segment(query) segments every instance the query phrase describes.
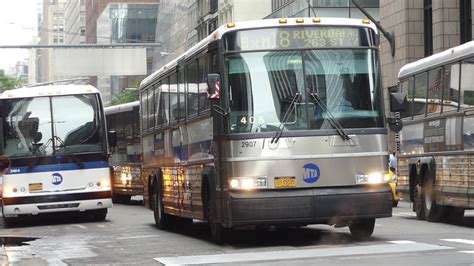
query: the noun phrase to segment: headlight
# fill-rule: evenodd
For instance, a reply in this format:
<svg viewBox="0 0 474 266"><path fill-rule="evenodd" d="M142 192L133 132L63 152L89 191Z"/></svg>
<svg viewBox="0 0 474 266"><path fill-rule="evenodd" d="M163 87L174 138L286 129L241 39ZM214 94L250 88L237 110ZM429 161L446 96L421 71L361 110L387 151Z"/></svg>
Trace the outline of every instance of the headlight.
<svg viewBox="0 0 474 266"><path fill-rule="evenodd" d="M377 172L372 172L370 173L357 173L356 176L356 183L359 184L376 184L388 182L390 181L390 177L389 173Z"/></svg>
<svg viewBox="0 0 474 266"><path fill-rule="evenodd" d="M267 188L267 178L265 177L234 177L229 180L229 182L230 188L235 190L240 189L247 190L256 189Z"/></svg>

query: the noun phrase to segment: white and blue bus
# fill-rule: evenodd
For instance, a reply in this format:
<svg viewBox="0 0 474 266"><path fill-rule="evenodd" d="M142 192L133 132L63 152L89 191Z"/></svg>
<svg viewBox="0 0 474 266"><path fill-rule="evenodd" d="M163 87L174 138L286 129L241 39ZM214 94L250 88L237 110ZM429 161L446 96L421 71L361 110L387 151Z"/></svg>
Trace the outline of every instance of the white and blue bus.
<svg viewBox="0 0 474 266"><path fill-rule="evenodd" d="M413 202L413 209L418 219L436 222L442 221L457 222L463 219L465 210L474 209L474 75L474 40L408 64L401 68L398 75L401 91L407 94L409 105L406 111L400 114L404 127L400 132L400 152L398 158L398 189L406 198Z"/></svg>
<svg viewBox="0 0 474 266"><path fill-rule="evenodd" d="M16 217L54 212L87 211L98 220L105 220L107 208L112 207L109 164L107 152L108 148L106 127L104 113L99 91L94 87L87 85L50 85L46 86L25 88L6 91L0 97L1 138L0 152L10 158L12 162L11 168L3 178L3 217L8 224Z"/></svg>
<svg viewBox="0 0 474 266"><path fill-rule="evenodd" d="M369 20L332 18L290 18L231 23L221 26L209 36L145 79L140 86L145 188L145 204L153 210L157 227L166 228L176 221L187 222L197 219L209 221L212 236L216 242L224 241L227 230L247 226L328 224L338 226L349 226L352 235L359 240L372 235L376 218L390 217L392 213L392 195L388 183L388 154L386 121L384 113L377 30Z"/></svg>

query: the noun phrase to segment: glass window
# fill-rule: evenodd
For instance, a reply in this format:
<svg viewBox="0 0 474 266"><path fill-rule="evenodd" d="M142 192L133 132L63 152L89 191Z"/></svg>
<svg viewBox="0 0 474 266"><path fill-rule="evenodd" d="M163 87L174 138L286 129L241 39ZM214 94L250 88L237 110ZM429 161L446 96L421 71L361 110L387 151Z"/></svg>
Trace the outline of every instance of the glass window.
<svg viewBox="0 0 474 266"><path fill-rule="evenodd" d="M178 95L177 78L177 74L174 74L170 76L169 94L170 94L170 122L174 122L178 120L179 111L178 113Z"/></svg>
<svg viewBox="0 0 474 266"><path fill-rule="evenodd" d="M55 142L56 152L61 154L85 152L95 152L103 150L101 119L99 115L99 110L96 95L79 95L75 96L70 96L52 97L53 124L54 124L53 130ZM47 143L43 144L47 147ZM121 126L117 124L117 127Z"/></svg>
<svg viewBox="0 0 474 266"><path fill-rule="evenodd" d="M358 128L379 127L383 127L382 114L382 97L380 91L380 81L378 78L378 63L376 55L373 50L313 50L305 53L306 86L312 92L317 94L323 104L319 104L313 95L310 99L309 114L309 120L311 129L332 129L333 125L328 116L334 117L344 128ZM324 104L327 108L327 113L324 109Z"/></svg>
<svg viewBox="0 0 474 266"><path fill-rule="evenodd" d="M163 113L160 108L162 108L161 105L161 94L162 96L161 88L161 84L157 84L159 85L155 85L155 98L156 122L156 126L162 126L163 124Z"/></svg>
<svg viewBox="0 0 474 266"><path fill-rule="evenodd" d="M198 67L199 75L199 106L199 112L202 112L209 109L210 103L208 99L207 98L207 83L206 83L208 71L208 57L201 57L203 58L199 58L199 69Z"/></svg>
<svg viewBox="0 0 474 266"><path fill-rule="evenodd" d="M461 108L473 107L474 105L474 74L473 76L474 70L474 58L470 58L470 59L463 61L461 65Z"/></svg>
<svg viewBox="0 0 474 266"><path fill-rule="evenodd" d="M414 78L410 78L401 82L401 92L405 92L407 94L408 106L407 110L404 112L400 112L400 114L401 118L412 117L413 94L413 84Z"/></svg>
<svg viewBox="0 0 474 266"><path fill-rule="evenodd" d="M464 150L474 151L474 116L466 116L464 117L463 128L463 136Z"/></svg>
<svg viewBox="0 0 474 266"><path fill-rule="evenodd" d="M165 125L168 125L170 116L169 113L170 108L169 107L169 87L168 80L167 78L163 80L162 81L161 89L160 102L160 111L163 123L161 124Z"/></svg>
<svg viewBox="0 0 474 266"><path fill-rule="evenodd" d="M50 155L54 152L51 144L52 140L51 119L49 98L44 97L42 98L31 98L16 100L8 100L4 105L4 111L5 116L3 124L3 135L4 154L8 156L29 156L37 154Z"/></svg>
<svg viewBox="0 0 474 266"><path fill-rule="evenodd" d="M126 144L128 145L133 144L133 127L135 118L134 115L133 111L129 111L124 113L124 118L123 116L124 124L124 136L126 140Z"/></svg>
<svg viewBox="0 0 474 266"><path fill-rule="evenodd" d="M179 100L179 119L185 119L186 115L186 99L184 77L185 79L184 70L185 69L180 69L179 73L178 74L178 80Z"/></svg>
<svg viewBox="0 0 474 266"><path fill-rule="evenodd" d="M198 114L198 68L197 61L193 61L190 65L187 66L187 79L188 99L187 103L188 109L188 117Z"/></svg>
<svg viewBox="0 0 474 266"><path fill-rule="evenodd" d="M330 129L334 128L329 121L330 115L345 128L358 128L383 127L382 110L381 105L380 82L377 78L378 74L378 64L376 52L370 49L362 50L314 50L302 52L295 51L254 52L228 55L225 60L228 78L228 87L231 112L228 119L231 133L275 131L282 126L287 130ZM314 99L319 97L324 104L323 107ZM311 93L306 94L306 87Z"/></svg>
<svg viewBox="0 0 474 266"><path fill-rule="evenodd" d="M148 128L151 129L155 127L155 119L154 100L154 91L153 89L149 89L148 91L147 98L148 104L147 102L148 110Z"/></svg>
<svg viewBox="0 0 474 266"><path fill-rule="evenodd" d="M436 69L430 70L428 75L429 79L428 88L427 113L439 113L441 110L441 88L443 73L443 68L438 68Z"/></svg>
<svg viewBox="0 0 474 266"><path fill-rule="evenodd" d="M414 98L413 107L413 115L415 116L420 115L424 115L426 111L426 107L427 79L427 73L423 73L415 76Z"/></svg>
<svg viewBox="0 0 474 266"><path fill-rule="evenodd" d="M141 106L140 111L141 109L142 123L142 130L147 130L148 121L147 118L148 117L147 114L148 109L147 104L147 90L143 91L142 90L141 99Z"/></svg>
<svg viewBox="0 0 474 266"><path fill-rule="evenodd" d="M445 70L443 84L443 112L453 110L457 110L459 101L459 69L460 71L459 63L445 67Z"/></svg>

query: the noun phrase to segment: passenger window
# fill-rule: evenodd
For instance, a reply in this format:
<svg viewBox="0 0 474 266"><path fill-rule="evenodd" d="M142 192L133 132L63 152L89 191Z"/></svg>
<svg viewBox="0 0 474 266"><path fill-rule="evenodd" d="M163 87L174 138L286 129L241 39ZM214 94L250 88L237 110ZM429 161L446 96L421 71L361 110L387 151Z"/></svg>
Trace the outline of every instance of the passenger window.
<svg viewBox="0 0 474 266"><path fill-rule="evenodd" d="M147 128L148 123L147 118L147 90L146 90L141 93L141 98L142 122L142 130L146 130Z"/></svg>
<svg viewBox="0 0 474 266"><path fill-rule="evenodd" d="M156 122L156 127L158 127L162 125L163 123L163 118L161 110L160 112L161 101L160 97L161 95L161 84L157 84L155 87L155 92L154 94L155 98Z"/></svg>
<svg viewBox="0 0 474 266"><path fill-rule="evenodd" d="M185 119L186 115L186 97L185 90L184 73L184 69L180 69L178 75L178 81L179 101L179 119Z"/></svg>
<svg viewBox="0 0 474 266"><path fill-rule="evenodd" d="M408 106L407 110L404 112L400 112L401 119L402 118L412 117L413 94L413 78L410 78L401 82L401 92L405 92L407 94Z"/></svg>
<svg viewBox="0 0 474 266"><path fill-rule="evenodd" d="M199 58L199 107L199 111L200 113L204 111L209 109L209 101L207 98L207 84L206 84L208 69L207 64L208 66L208 57L201 57L203 58Z"/></svg>
<svg viewBox="0 0 474 266"><path fill-rule="evenodd" d="M187 68L187 79L188 99L187 103L188 107L188 116L192 116L197 114L198 112L198 68L197 61L193 61Z"/></svg>
<svg viewBox="0 0 474 266"><path fill-rule="evenodd" d="M459 69L460 71L459 63L458 63L445 67L445 70L443 84L443 112L454 110L458 110L459 96Z"/></svg>
<svg viewBox="0 0 474 266"><path fill-rule="evenodd" d="M438 68L429 71L429 79L428 88L427 113L439 113L441 110L441 89L443 74L443 68Z"/></svg>
<svg viewBox="0 0 474 266"><path fill-rule="evenodd" d="M170 96L170 121L175 123L178 119L178 94L177 79L177 75L173 74L170 78L169 92Z"/></svg>
<svg viewBox="0 0 474 266"><path fill-rule="evenodd" d="M148 109L148 128L150 129L154 128L155 124L154 107L154 96L153 89L149 89L148 92L147 101L149 102L147 103Z"/></svg>
<svg viewBox="0 0 474 266"><path fill-rule="evenodd" d="M426 111L427 81L427 73L421 73L423 74L416 75L415 78L414 96L413 103L413 115L415 116L420 115L424 115Z"/></svg>
<svg viewBox="0 0 474 266"><path fill-rule="evenodd" d="M163 125L168 125L170 116L169 111L170 110L169 105L170 102L169 97L169 87L168 80L167 78L162 81L161 89L160 102L160 111L163 121Z"/></svg>
<svg viewBox="0 0 474 266"><path fill-rule="evenodd" d="M466 108L474 106L474 74L473 76L474 70L474 58L470 58L470 59L463 61L461 67L461 108Z"/></svg>

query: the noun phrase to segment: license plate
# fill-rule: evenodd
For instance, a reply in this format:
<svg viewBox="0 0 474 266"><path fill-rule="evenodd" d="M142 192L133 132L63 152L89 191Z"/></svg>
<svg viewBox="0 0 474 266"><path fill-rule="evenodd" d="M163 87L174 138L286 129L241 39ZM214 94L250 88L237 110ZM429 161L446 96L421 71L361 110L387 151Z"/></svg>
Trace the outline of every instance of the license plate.
<svg viewBox="0 0 474 266"><path fill-rule="evenodd" d="M29 189L30 193L32 191L39 191L43 190L43 188L42 183L31 183L33 184L29 184Z"/></svg>
<svg viewBox="0 0 474 266"><path fill-rule="evenodd" d="M275 189L276 188L289 188L296 187L296 181L295 177L275 177L274 182Z"/></svg>

